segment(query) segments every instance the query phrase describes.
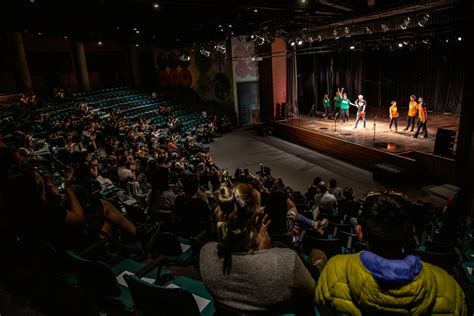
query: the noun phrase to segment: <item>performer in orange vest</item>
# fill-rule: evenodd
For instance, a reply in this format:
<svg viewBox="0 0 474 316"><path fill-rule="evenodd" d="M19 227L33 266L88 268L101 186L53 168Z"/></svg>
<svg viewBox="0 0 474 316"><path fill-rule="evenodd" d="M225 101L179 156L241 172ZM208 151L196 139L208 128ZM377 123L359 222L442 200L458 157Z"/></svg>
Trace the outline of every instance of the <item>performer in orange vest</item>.
<svg viewBox="0 0 474 316"><path fill-rule="evenodd" d="M393 122L395 126L395 128L396 133L398 129L398 124L397 122L399 115L396 101L392 101L389 110L390 123L389 128L391 131Z"/></svg>
<svg viewBox="0 0 474 316"><path fill-rule="evenodd" d="M403 130L407 131L410 127L411 125L411 130L409 131L413 132L415 126L418 109L418 104L416 101L416 96L411 94L410 99L408 112L407 121L407 127Z"/></svg>
<svg viewBox="0 0 474 316"><path fill-rule="evenodd" d="M423 138L428 138L428 132L427 128L428 114L423 98L420 97L418 101L419 108L418 111L418 115L419 119L417 131L416 132L412 137L417 138L421 129L423 130L424 134Z"/></svg>

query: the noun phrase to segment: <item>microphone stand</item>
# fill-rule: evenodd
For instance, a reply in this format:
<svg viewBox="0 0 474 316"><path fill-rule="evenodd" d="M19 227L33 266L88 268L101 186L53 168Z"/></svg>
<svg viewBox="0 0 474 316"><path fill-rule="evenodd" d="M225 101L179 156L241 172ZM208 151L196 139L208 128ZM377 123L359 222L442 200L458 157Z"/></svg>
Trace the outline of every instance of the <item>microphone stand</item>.
<svg viewBox="0 0 474 316"><path fill-rule="evenodd" d="M373 141L375 141L376 137L376 125L377 115L375 115L374 118L374 122L373 131L374 129Z"/></svg>
<svg viewBox="0 0 474 316"><path fill-rule="evenodd" d="M336 132L336 128L337 120L339 113L336 113L334 119L334 132Z"/></svg>

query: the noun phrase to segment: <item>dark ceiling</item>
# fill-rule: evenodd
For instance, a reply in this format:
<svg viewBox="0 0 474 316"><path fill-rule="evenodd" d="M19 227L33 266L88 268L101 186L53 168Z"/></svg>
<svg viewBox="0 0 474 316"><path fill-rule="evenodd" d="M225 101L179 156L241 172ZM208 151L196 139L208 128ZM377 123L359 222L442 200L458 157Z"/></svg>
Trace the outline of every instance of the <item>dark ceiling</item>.
<svg viewBox="0 0 474 316"><path fill-rule="evenodd" d="M455 1L433 1L373 0L264 0L260 1L210 0L185 1L181 0L64 0L60 1L42 0L2 0L0 5L3 16L12 17L12 21L5 25L6 29L26 31L43 36L66 36L84 41L112 39L131 42L154 44L164 47L173 47L188 46L194 43L207 43L221 40L232 35L249 35L255 32L282 36L289 38L306 30L318 31L326 26L362 18L375 14L380 15L398 10L409 10L416 7L421 15L425 6L429 11L431 2L440 3L445 6L450 6Z"/></svg>

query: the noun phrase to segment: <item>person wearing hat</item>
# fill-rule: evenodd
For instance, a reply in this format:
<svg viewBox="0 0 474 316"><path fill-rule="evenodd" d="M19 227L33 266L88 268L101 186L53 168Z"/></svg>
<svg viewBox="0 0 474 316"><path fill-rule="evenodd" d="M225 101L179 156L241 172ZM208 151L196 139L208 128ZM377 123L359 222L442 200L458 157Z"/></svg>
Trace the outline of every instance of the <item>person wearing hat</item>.
<svg viewBox="0 0 474 316"><path fill-rule="evenodd" d="M363 95L359 95L358 98L359 99L354 102L356 103L349 103L352 105L356 107L357 107L356 121L355 124L354 129L356 129L358 125L359 120L361 119L363 120L364 128L366 128L366 110L367 102L363 99Z"/></svg>

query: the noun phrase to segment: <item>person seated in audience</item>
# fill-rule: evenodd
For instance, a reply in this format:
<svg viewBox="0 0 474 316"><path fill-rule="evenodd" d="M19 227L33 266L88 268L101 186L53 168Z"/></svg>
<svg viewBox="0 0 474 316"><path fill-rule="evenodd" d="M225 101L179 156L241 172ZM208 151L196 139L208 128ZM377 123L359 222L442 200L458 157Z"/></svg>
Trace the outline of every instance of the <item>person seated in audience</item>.
<svg viewBox="0 0 474 316"><path fill-rule="evenodd" d="M317 212L332 215L336 215L337 213L338 202L335 196L329 193L327 186L325 182L321 181L318 185L318 193L316 194L314 199Z"/></svg>
<svg viewBox="0 0 474 316"><path fill-rule="evenodd" d="M338 184L337 183L335 179L330 179L329 181L329 185L328 192L336 197L337 200L340 200L342 196L342 189L336 185Z"/></svg>
<svg viewBox="0 0 474 316"><path fill-rule="evenodd" d="M118 177L120 181L125 182L132 181L136 181L136 173L135 175L136 170L136 166L134 162L130 161L127 159L122 159L119 166L117 170Z"/></svg>
<svg viewBox="0 0 474 316"><path fill-rule="evenodd" d="M375 193L366 196L356 230L359 239L366 241L368 250L356 254L340 255L331 258L322 272L317 285L315 298L317 307L321 315L453 315L468 315L463 290L447 272L440 268L422 261L418 256L406 254L407 245L413 234L411 219L411 204L403 195L392 193Z"/></svg>
<svg viewBox="0 0 474 316"><path fill-rule="evenodd" d="M353 189L349 187L345 187L342 193L342 197L338 202L338 214L342 216L347 215L347 218L357 218L359 211L360 207L360 203L359 202L355 200L354 196Z"/></svg>
<svg viewBox="0 0 474 316"><path fill-rule="evenodd" d="M24 93L20 94L20 98L19 101L20 105L25 106L25 107L29 105L29 101L28 97L24 94L22 94Z"/></svg>
<svg viewBox="0 0 474 316"><path fill-rule="evenodd" d="M318 186L322 179L322 178L318 176L314 178L313 182L308 188L306 194L306 199L310 202L314 202L314 198L315 196L318 192Z"/></svg>
<svg viewBox="0 0 474 316"><path fill-rule="evenodd" d="M202 197L202 193L199 188L199 180L195 174L188 174L183 177L182 183L184 194L178 195L175 200L175 211L178 225L178 229L181 234L185 236L192 236L196 235L202 231L207 231L210 229L211 211L208 204Z"/></svg>
<svg viewBox="0 0 474 316"><path fill-rule="evenodd" d="M176 196L174 192L170 189L169 176L169 170L165 168L160 168L153 174L151 183L152 189L150 199L150 204L149 213L155 215L161 212L168 212L173 213L175 210L175 202Z"/></svg>
<svg viewBox="0 0 474 316"><path fill-rule="evenodd" d="M220 187L217 198L219 204L214 213L217 222L218 242L210 242L203 246L200 255L200 269L203 280L208 290L214 297L214 304L219 313L248 314L260 312L275 313L289 311L296 311L305 315L314 315L314 310L311 299L314 294L315 282L299 257L293 250L286 248L272 248L271 241L267 231L269 223L261 211L259 193L248 184L240 183L233 189L226 186Z"/></svg>

